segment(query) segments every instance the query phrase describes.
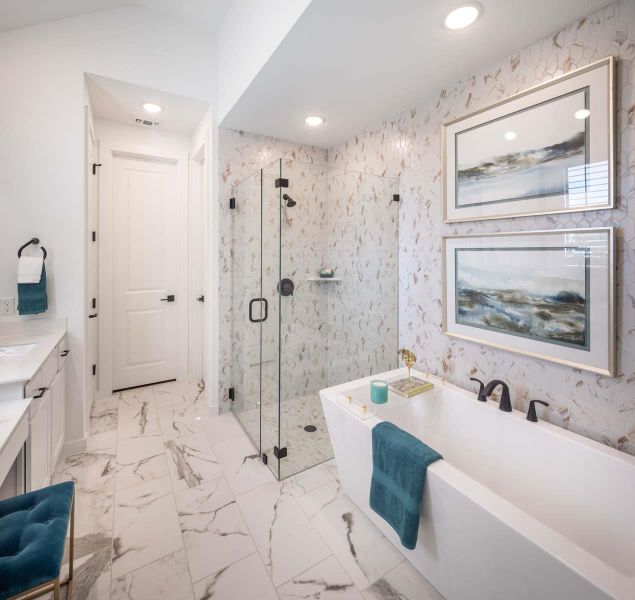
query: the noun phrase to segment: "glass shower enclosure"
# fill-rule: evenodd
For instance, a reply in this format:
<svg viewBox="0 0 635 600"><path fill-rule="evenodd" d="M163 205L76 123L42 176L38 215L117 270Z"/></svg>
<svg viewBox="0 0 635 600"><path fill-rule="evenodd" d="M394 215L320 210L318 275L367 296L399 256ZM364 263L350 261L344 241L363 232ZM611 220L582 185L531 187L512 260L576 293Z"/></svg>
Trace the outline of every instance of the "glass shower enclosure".
<svg viewBox="0 0 635 600"><path fill-rule="evenodd" d="M283 479L333 457L318 390L398 366L398 243L399 207L398 180L280 158L234 186L232 204L232 286L231 295L233 411L277 479ZM321 268L334 269L333 278L319 277Z"/></svg>

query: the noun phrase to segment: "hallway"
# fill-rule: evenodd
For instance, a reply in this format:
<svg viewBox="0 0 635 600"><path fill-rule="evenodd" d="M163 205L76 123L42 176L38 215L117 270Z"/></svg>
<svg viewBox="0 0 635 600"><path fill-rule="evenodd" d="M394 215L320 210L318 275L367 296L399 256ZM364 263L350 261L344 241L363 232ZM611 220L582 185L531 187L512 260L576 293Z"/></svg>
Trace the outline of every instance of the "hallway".
<svg viewBox="0 0 635 600"><path fill-rule="evenodd" d="M87 452L71 456L57 466L54 481L73 480L77 483L75 584L72 598L92 600L120 599L223 600L268 600L300 598L376 600L382 599L435 600L440 597L341 491L333 460L279 483L261 462L248 438L232 414L208 418L205 392L199 385L172 382L123 392L94 404Z"/></svg>

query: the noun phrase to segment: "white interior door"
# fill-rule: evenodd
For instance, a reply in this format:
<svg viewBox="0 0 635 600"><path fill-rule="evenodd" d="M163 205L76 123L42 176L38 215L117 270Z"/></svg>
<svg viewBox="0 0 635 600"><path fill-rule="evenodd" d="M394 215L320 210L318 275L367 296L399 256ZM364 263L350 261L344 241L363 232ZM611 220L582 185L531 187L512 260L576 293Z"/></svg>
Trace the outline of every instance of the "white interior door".
<svg viewBox="0 0 635 600"><path fill-rule="evenodd" d="M175 297L177 287L177 251L178 213L177 164L148 157L134 157L114 155L113 163L113 388L118 389L149 384L176 378L177 322L176 302L168 300Z"/></svg>
<svg viewBox="0 0 635 600"><path fill-rule="evenodd" d="M99 216L99 160L98 143L91 120L87 117L86 140L87 148L86 173L87 257L86 290L87 323L86 330L87 339L86 358L86 395L85 426L87 430L89 417L98 387L98 372L96 366L98 362L99 334L98 316L99 252L98 220Z"/></svg>

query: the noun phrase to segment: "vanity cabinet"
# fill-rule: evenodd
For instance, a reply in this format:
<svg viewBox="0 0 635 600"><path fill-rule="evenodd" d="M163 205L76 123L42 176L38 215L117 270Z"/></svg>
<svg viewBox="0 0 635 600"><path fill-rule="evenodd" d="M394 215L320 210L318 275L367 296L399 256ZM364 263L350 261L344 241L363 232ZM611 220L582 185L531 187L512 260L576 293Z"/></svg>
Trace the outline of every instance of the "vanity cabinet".
<svg viewBox="0 0 635 600"><path fill-rule="evenodd" d="M38 403L31 413L31 417L29 437L29 447L27 469L30 473L28 477L31 491L49 485L51 472L50 431L51 403L51 391L46 389L41 398L33 401Z"/></svg>
<svg viewBox="0 0 635 600"><path fill-rule="evenodd" d="M27 441L26 470L27 490L36 490L49 484L65 439L66 401L66 358L68 352L65 336L36 373L24 386L24 396L33 398L29 411L30 421L29 437Z"/></svg>

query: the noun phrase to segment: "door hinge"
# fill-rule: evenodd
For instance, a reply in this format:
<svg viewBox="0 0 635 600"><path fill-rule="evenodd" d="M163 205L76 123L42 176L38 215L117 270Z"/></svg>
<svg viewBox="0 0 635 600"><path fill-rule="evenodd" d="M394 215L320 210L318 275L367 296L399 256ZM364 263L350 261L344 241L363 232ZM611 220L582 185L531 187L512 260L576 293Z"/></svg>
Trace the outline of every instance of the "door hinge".
<svg viewBox="0 0 635 600"><path fill-rule="evenodd" d="M93 242L97 241L96 240L96 231L92 231L91 234L92 243Z"/></svg>
<svg viewBox="0 0 635 600"><path fill-rule="evenodd" d="M229 201L229 208L231 209L235 209L236 207L236 200L233 196Z"/></svg>
<svg viewBox="0 0 635 600"><path fill-rule="evenodd" d="M93 163L92 166L92 174L95 175L96 175L96 171L97 167L101 167L103 165L100 163Z"/></svg>
<svg viewBox="0 0 635 600"><path fill-rule="evenodd" d="M268 463L268 458L266 453L262 453L261 459L262 457L262 461L266 466Z"/></svg>
<svg viewBox="0 0 635 600"><path fill-rule="evenodd" d="M234 387L230 387L228 390L228 397L230 401L234 401L235 397L235 392Z"/></svg>
<svg viewBox="0 0 635 600"><path fill-rule="evenodd" d="M398 202L400 201L400 195L398 194L394 194L393 197L393 201Z"/></svg>
<svg viewBox="0 0 635 600"><path fill-rule="evenodd" d="M95 376L96 374L97 367L96 364L93 364L92 367L92 375Z"/></svg>
<svg viewBox="0 0 635 600"><path fill-rule="evenodd" d="M287 451L287 447L279 448L276 446L274 446L274 456L279 459L281 459L287 457L288 453Z"/></svg>
<svg viewBox="0 0 635 600"><path fill-rule="evenodd" d="M289 186L289 180L286 178L279 178L275 180L275 188L288 188Z"/></svg>
<svg viewBox="0 0 635 600"><path fill-rule="evenodd" d="M91 305L92 303L92 308L95 309L96 307L96 298L92 298Z"/></svg>

